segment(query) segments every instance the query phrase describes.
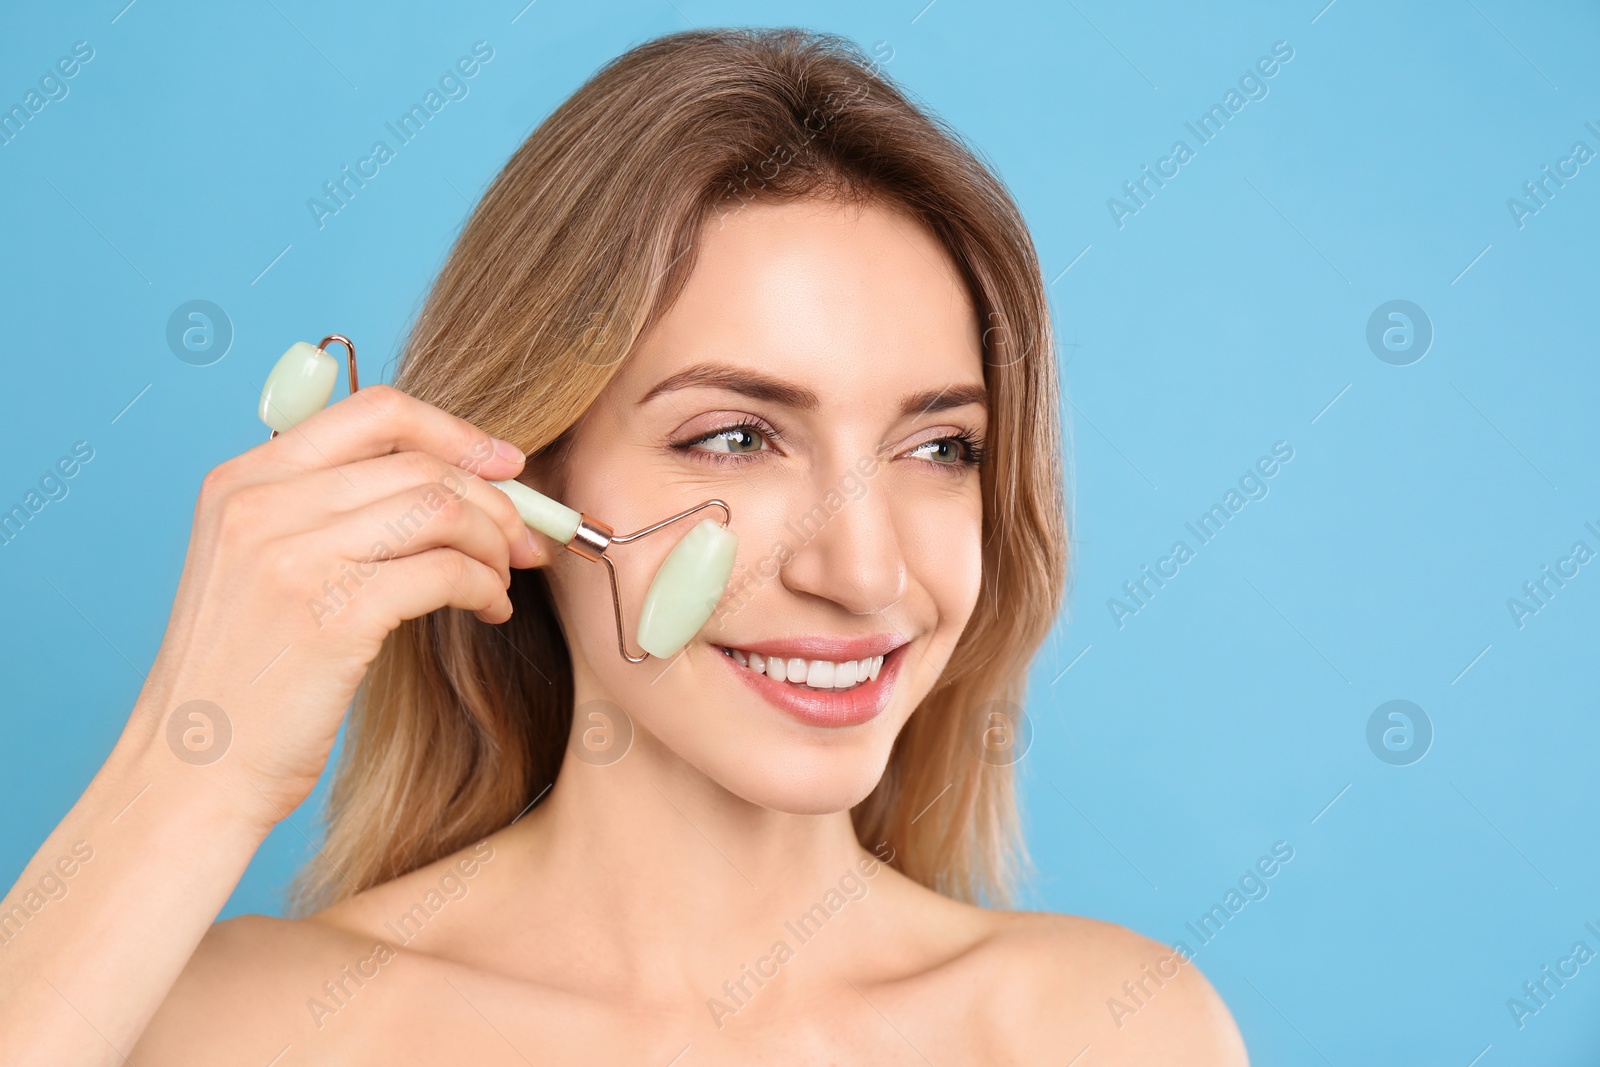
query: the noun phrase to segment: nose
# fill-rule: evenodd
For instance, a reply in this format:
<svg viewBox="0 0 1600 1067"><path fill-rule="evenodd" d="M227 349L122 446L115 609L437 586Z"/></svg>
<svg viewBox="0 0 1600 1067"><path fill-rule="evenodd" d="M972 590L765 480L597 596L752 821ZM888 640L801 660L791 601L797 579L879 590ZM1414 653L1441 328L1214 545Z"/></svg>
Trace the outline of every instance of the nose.
<svg viewBox="0 0 1600 1067"><path fill-rule="evenodd" d="M886 611L906 594L907 567L888 493L851 470L839 472L828 484L813 483L814 497L796 506L785 530L797 546L780 573L783 586L795 593L831 601L853 614L867 615Z"/></svg>

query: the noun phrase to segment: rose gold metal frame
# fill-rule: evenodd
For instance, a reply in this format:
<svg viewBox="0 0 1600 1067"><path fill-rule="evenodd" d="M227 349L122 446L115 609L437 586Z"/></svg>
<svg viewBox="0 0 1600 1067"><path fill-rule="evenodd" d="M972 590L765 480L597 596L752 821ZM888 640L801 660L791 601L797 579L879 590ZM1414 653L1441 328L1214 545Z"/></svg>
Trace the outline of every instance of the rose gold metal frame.
<svg viewBox="0 0 1600 1067"><path fill-rule="evenodd" d="M603 563L607 570L613 602L619 652L629 663L638 663L648 658L648 653L633 654L628 650L618 579L614 563L606 551L612 544L627 544L657 531L683 518L709 507L719 507L724 513L722 524L725 528L731 521L731 508L718 498L703 502L652 525L625 535L615 535L609 525L587 514L581 514L577 532L565 547L586 559Z"/></svg>

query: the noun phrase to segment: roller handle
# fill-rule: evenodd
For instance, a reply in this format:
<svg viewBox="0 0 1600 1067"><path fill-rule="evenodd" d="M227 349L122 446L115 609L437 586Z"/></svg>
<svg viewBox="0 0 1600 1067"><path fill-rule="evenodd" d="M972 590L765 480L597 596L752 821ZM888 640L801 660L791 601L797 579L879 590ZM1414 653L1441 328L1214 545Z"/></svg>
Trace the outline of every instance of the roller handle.
<svg viewBox="0 0 1600 1067"><path fill-rule="evenodd" d="M512 501L524 523L564 545L571 541L575 535L581 518L580 513L515 480L490 480L489 483L504 491Z"/></svg>

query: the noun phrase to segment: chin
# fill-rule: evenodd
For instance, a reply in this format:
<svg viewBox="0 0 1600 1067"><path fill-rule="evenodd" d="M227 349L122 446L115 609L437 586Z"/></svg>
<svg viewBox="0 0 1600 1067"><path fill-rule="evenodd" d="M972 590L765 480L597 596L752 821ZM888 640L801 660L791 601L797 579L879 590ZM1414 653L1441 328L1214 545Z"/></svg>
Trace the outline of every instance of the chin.
<svg viewBox="0 0 1600 1067"><path fill-rule="evenodd" d="M755 806L792 815L826 815L849 810L866 798L879 783L893 742L820 750L809 748L784 738L772 738L758 743L740 758L730 759L726 751L704 752L699 760L679 751L703 773L728 792Z"/></svg>

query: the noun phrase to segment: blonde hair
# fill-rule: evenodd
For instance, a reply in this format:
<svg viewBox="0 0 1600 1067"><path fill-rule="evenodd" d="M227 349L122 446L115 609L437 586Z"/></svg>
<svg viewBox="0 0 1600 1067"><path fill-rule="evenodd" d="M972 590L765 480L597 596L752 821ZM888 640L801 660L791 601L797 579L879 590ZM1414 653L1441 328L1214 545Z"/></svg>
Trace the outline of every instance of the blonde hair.
<svg viewBox="0 0 1600 1067"><path fill-rule="evenodd" d="M983 478L982 595L944 673L898 736L881 782L852 812L858 839L871 850L887 842L897 870L957 900L1006 903L1023 863L1012 767L980 744L996 709L1019 713L1028 663L1059 610L1066 576L1066 534L1054 341L1037 257L1023 219L1002 184L951 130L909 101L856 46L842 38L794 29L687 31L649 41L609 62L536 128L494 179L451 251L405 344L395 386L520 446L535 464L558 463L569 430L596 399L636 340L669 308L693 269L701 231L716 215L752 202L824 197L894 206L921 220L943 245L970 290L981 331L991 416ZM508 824L554 781L568 741L574 698L568 653L543 574L513 571L514 617L498 628L452 607L404 623L388 637L358 691L330 795L323 858L299 872L290 903L301 915L428 864Z"/></svg>

